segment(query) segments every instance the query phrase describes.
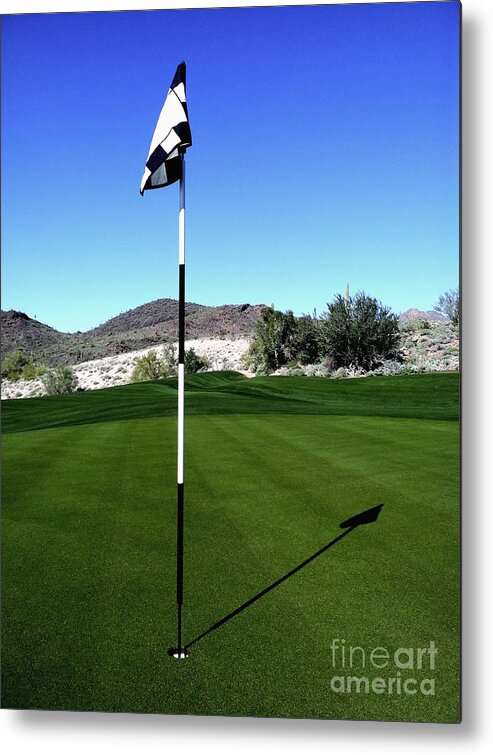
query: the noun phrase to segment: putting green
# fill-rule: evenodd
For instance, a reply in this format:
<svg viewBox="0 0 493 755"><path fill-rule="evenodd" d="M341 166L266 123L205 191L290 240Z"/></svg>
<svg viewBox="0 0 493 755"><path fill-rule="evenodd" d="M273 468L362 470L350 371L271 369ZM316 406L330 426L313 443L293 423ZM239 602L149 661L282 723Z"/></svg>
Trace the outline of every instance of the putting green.
<svg viewBox="0 0 493 755"><path fill-rule="evenodd" d="M187 378L184 636L191 640L340 534L339 522L381 502L385 504L376 523L359 527L263 598L193 645L186 661L170 660L165 650L176 641L175 572L176 384L171 380L60 397L4 402L2 707L456 722L459 716L459 602L458 375L446 374L336 381L311 378L260 378L248 381L233 373L216 373ZM417 680L418 692L336 692L332 678L346 675ZM398 648L427 648L432 640L436 645L435 669L415 669L396 667L392 653ZM352 669L332 657L331 642L362 648L354 653ZM392 660L382 670L369 663L372 649L387 648ZM418 683L433 676L435 694L422 694Z"/></svg>

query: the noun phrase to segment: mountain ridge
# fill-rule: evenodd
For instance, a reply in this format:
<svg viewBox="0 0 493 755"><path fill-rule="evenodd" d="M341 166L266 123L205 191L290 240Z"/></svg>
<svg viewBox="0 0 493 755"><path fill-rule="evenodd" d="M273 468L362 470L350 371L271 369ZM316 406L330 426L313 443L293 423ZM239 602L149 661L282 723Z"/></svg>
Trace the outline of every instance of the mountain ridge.
<svg viewBox="0 0 493 755"><path fill-rule="evenodd" d="M178 300L163 297L125 311L86 331L64 332L30 317L25 313L14 309L1 312L2 340L2 355L20 349L32 358L49 366L68 365L125 353L176 340L178 331ZM201 338L208 337L225 338L252 337L262 309L267 307L263 304L230 304L211 306L188 302L185 306L187 338ZM422 320L445 322L446 318L431 310L427 311L411 308L400 314L399 319L403 322Z"/></svg>
<svg viewBox="0 0 493 755"><path fill-rule="evenodd" d="M411 308L399 314L399 320L404 321L429 320L435 322L446 322L448 319L437 311L431 310L424 311L416 308Z"/></svg>
<svg viewBox="0 0 493 755"><path fill-rule="evenodd" d="M153 345L176 340L178 331L178 300L166 298L154 300L121 313L89 330L70 333L60 331L18 310L1 311L2 349L3 355L18 349L48 366L75 364L92 359L97 359L145 348ZM252 335L261 312L265 305L244 303L236 305L227 304L214 307L187 302L185 306L186 320L186 338L210 337L231 338Z"/></svg>

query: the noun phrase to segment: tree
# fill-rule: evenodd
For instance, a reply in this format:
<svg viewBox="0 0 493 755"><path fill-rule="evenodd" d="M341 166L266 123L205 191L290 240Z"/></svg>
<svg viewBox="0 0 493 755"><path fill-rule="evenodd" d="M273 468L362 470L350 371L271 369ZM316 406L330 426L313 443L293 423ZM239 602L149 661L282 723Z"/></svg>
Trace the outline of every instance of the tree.
<svg viewBox="0 0 493 755"><path fill-rule="evenodd" d="M449 318L454 325L458 325L460 312L460 301L458 289L447 291L439 297L438 301L434 306L434 310Z"/></svg>
<svg viewBox="0 0 493 755"><path fill-rule="evenodd" d="M335 368L352 366L368 370L372 369L387 359L400 359L399 349L400 337L397 316L375 299L359 291L355 296L347 299L338 294L328 306L327 312L323 317L321 323L321 336L323 352L332 359Z"/></svg>
<svg viewBox="0 0 493 755"><path fill-rule="evenodd" d="M173 347L169 345L163 348L163 354L160 359L154 350L151 350L146 354L134 360L134 367L131 378L133 382L137 382L153 380L169 377L176 373L176 361L174 355Z"/></svg>
<svg viewBox="0 0 493 755"><path fill-rule="evenodd" d="M290 310L285 313L275 310L272 306L262 310L261 314L256 326L255 335L250 348L247 359L252 366L267 371L273 371L285 364L293 358L293 341L296 325L294 315Z"/></svg>
<svg viewBox="0 0 493 755"><path fill-rule="evenodd" d="M31 362L24 366L21 375L22 379L27 381L31 381L36 379L40 377L45 373L47 368L42 365L38 365Z"/></svg>
<svg viewBox="0 0 493 755"><path fill-rule="evenodd" d="M16 381L20 379L24 368L28 365L29 360L22 350L15 350L5 355L5 356L1 364L1 375L2 377L12 381Z"/></svg>
<svg viewBox="0 0 493 755"><path fill-rule="evenodd" d="M47 395L62 394L73 392L77 386L77 379L71 368L65 366L46 371L42 376L41 380L44 386Z"/></svg>
<svg viewBox="0 0 493 755"><path fill-rule="evenodd" d="M41 376L46 370L46 368L37 364L21 350L15 350L5 355L1 365L1 373L2 377L14 382L20 379L28 380L33 380Z"/></svg>
<svg viewBox="0 0 493 755"><path fill-rule="evenodd" d="M187 373L196 373L201 370L209 366L209 360L206 358L198 355L192 347L185 352L185 361L184 359L185 371Z"/></svg>
<svg viewBox="0 0 493 755"><path fill-rule="evenodd" d="M319 360L321 351L319 323L316 318L309 315L303 315L295 320L295 325L290 346L291 358L298 360L302 365L313 364Z"/></svg>

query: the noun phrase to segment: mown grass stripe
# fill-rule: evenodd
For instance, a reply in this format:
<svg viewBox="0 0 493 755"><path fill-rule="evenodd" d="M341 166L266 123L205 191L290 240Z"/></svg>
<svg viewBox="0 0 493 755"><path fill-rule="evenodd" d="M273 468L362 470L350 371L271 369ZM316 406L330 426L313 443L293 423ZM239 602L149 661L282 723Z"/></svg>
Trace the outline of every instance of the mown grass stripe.
<svg viewBox="0 0 493 755"><path fill-rule="evenodd" d="M386 416L451 420L458 419L459 377L457 373L444 373L389 377L375 377L347 380L331 380L323 378L291 378L275 377L247 379L237 373L205 373L207 374L186 376L186 416L250 413L265 414L273 413L288 414ZM176 378L163 381L135 384L89 392L2 402L4 433L126 419L139 419L156 416L175 416L177 411Z"/></svg>
<svg viewBox="0 0 493 755"><path fill-rule="evenodd" d="M155 384L106 392L112 402L110 421L98 421L37 430L26 429L47 422L73 420L63 398L41 406L39 418L14 408L25 431L5 434L3 445L3 705L17 707L243 715L270 715L429 720L456 720L458 692L458 467L457 422L450 422L453 386L449 375L422 383L418 375L411 379L417 406L404 408L414 418L379 417L368 397L350 402L357 380L344 385L346 415L311 413L309 403L287 399L288 412L279 412L280 400L260 399L270 413L255 412L256 398L225 393L231 410L237 401L240 411L213 413L221 392L198 389L196 397L210 412L188 416L186 437L185 580L184 630L187 640L195 636L339 534L338 522L384 499L385 506L377 523L360 529L198 644L185 664L171 664L165 652L176 636L174 592L176 417L159 415ZM336 636L368 648L426 645L432 637L439 646L435 700L381 696L338 697L330 693L330 642ZM384 383L390 411L397 411L406 383ZM151 417L128 417L128 396L140 396L134 410L154 411ZM92 411L90 395L72 397ZM430 419L430 391L440 420Z"/></svg>

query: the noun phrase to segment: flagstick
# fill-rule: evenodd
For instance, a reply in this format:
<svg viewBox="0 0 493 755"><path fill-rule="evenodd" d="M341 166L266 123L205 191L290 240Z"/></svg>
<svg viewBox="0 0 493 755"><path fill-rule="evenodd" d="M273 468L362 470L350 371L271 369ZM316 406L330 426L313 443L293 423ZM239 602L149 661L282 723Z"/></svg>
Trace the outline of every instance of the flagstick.
<svg viewBox="0 0 493 755"><path fill-rule="evenodd" d="M185 327L185 157L182 153L182 173L180 181L179 204L179 305L178 320L179 324L178 345L178 433L177 456L177 565L176 569L177 579L176 595L177 599L177 658L186 657L182 645L182 615L183 593L183 567L184 479L183 471L184 463L184 387Z"/></svg>

